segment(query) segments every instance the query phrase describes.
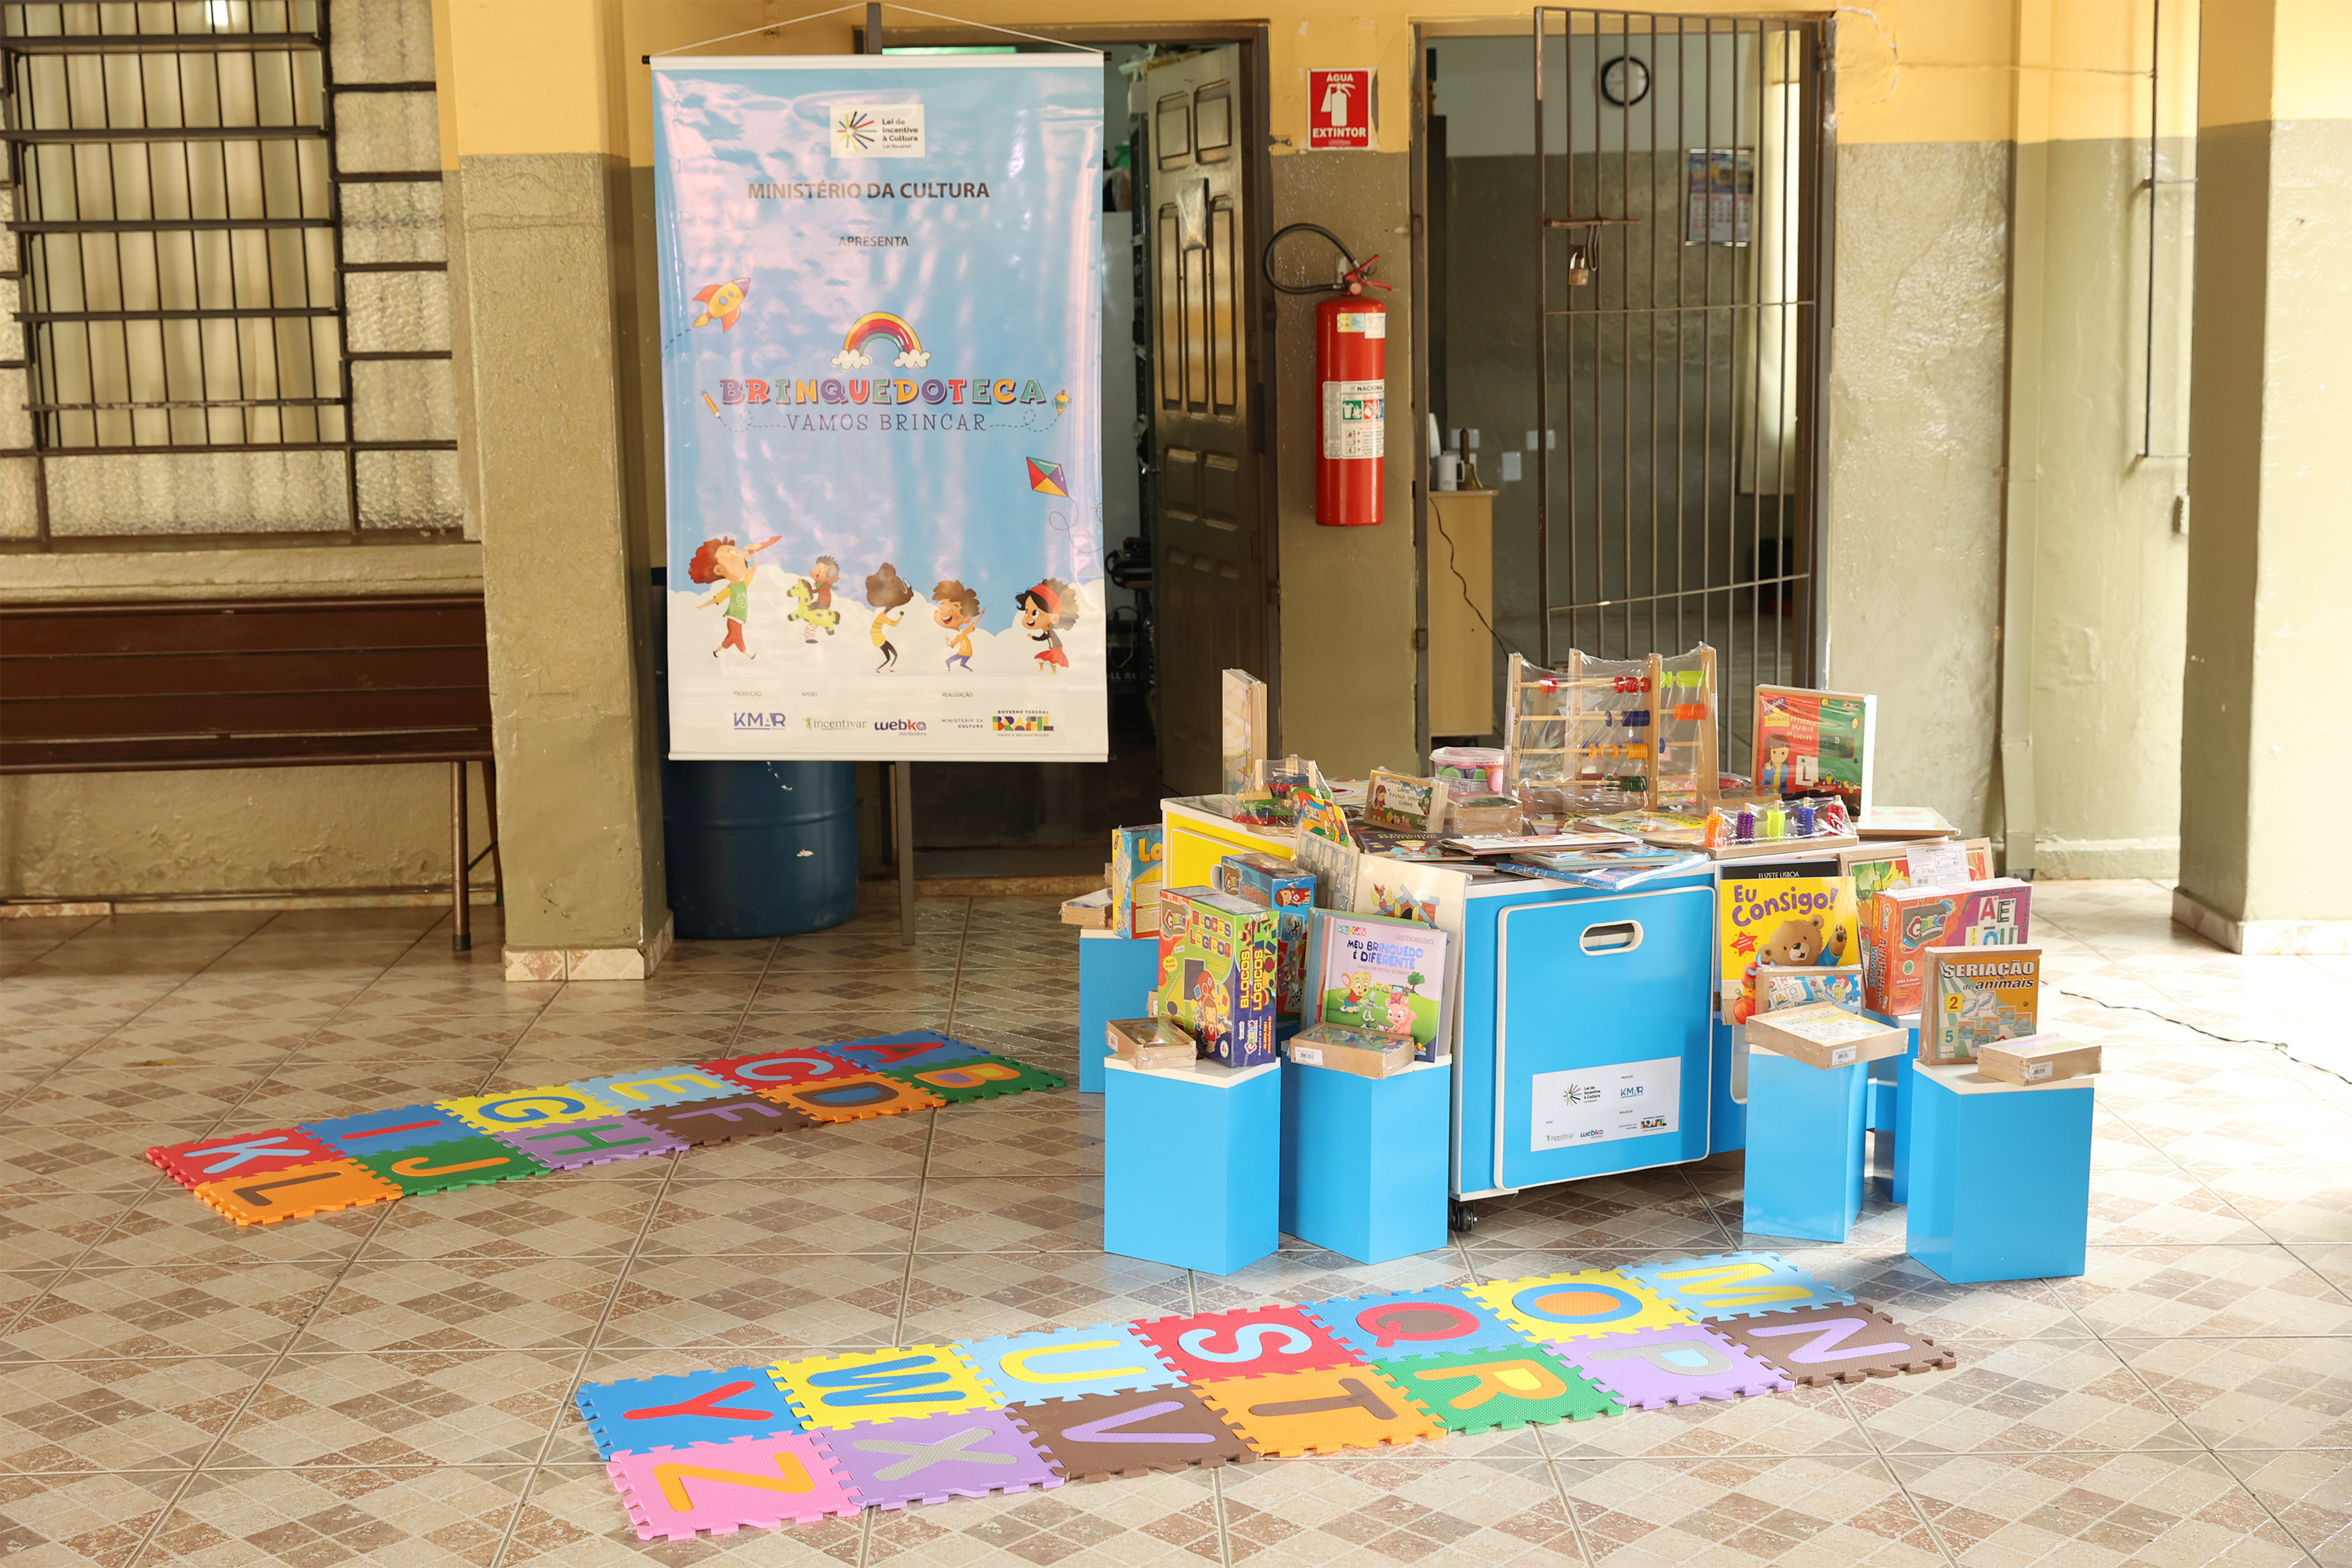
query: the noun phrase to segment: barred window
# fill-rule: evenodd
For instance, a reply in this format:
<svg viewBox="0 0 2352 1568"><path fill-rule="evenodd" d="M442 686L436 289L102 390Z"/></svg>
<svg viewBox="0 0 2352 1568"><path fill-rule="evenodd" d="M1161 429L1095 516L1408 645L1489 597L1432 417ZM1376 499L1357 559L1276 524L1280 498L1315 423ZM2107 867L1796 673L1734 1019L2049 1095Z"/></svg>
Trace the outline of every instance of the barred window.
<svg viewBox="0 0 2352 1568"><path fill-rule="evenodd" d="M460 524L430 0L167 0L163 3L13 0L0 5L0 81L20 309L0 330L0 537L47 541L113 536L283 534L456 530Z"/></svg>

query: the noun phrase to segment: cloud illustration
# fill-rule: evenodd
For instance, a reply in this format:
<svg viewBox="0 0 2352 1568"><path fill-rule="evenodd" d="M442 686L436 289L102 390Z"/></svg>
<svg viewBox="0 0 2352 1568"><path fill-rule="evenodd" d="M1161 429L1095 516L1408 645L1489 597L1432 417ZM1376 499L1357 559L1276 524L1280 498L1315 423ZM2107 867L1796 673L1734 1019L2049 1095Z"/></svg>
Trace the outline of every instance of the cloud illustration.
<svg viewBox="0 0 2352 1568"><path fill-rule="evenodd" d="M831 363L837 367L847 370L869 367L873 363L872 356L852 349L847 349L832 357Z"/></svg>

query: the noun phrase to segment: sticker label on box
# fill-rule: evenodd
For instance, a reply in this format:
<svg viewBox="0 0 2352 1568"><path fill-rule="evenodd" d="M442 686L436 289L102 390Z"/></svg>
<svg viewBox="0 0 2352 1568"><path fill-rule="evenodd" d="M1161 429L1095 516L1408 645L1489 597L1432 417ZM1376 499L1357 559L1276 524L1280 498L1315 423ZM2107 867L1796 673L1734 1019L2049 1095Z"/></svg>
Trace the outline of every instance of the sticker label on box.
<svg viewBox="0 0 2352 1568"><path fill-rule="evenodd" d="M2052 1078L2054 1064L2047 1060L2025 1063L2022 1075L2026 1082L2041 1081Z"/></svg>
<svg viewBox="0 0 2352 1568"><path fill-rule="evenodd" d="M1677 1057L1531 1075L1531 1151L1545 1152L1582 1144L1671 1133L1678 1131L1682 1063Z"/></svg>
<svg viewBox="0 0 2352 1568"><path fill-rule="evenodd" d="M1856 1058L1858 1047L1853 1046L1836 1047L1831 1053L1831 1066L1837 1067L1851 1065Z"/></svg>
<svg viewBox="0 0 2352 1568"><path fill-rule="evenodd" d="M1302 1065L1324 1065L1323 1052L1318 1047L1297 1046L1294 1045L1291 1050L1291 1060Z"/></svg>

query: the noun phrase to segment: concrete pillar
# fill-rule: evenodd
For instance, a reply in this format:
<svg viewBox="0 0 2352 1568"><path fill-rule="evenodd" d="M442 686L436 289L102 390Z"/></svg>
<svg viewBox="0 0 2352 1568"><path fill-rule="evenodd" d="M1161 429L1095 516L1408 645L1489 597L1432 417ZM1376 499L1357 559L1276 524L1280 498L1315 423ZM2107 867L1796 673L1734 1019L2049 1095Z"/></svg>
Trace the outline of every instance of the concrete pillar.
<svg viewBox="0 0 2352 1568"><path fill-rule="evenodd" d="M2352 952L2352 853L2336 822L2352 757L2341 675L2352 667L2352 532L2345 528L2347 368L2352 359L2352 11L2336 0L2230 0L2203 6L2191 419L2189 580L2183 713L2181 854L2174 919L2241 952Z"/></svg>
<svg viewBox="0 0 2352 1568"><path fill-rule="evenodd" d="M642 529L632 526L622 405L638 373L631 342L633 299L625 257L628 219L625 116L617 9L609 0L446 0L445 163L456 150L448 213L461 457L467 500L482 538L507 894L508 979L640 979L657 964L667 940L657 767L650 721L650 643L644 622Z"/></svg>

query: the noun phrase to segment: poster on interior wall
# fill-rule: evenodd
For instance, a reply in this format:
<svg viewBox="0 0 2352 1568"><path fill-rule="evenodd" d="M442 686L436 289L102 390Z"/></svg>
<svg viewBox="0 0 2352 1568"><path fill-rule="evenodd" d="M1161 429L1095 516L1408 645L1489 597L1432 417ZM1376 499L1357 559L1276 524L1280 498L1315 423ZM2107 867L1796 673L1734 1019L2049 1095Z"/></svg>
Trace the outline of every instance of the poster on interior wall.
<svg viewBox="0 0 2352 1568"><path fill-rule="evenodd" d="M1102 58L1078 54L656 59L652 71L667 519L667 655L672 758L1100 761L1108 754L1098 384Z"/></svg>
<svg viewBox="0 0 2352 1568"><path fill-rule="evenodd" d="M1755 184L1754 155L1750 149L1689 149L1686 153L1687 203L1685 243L1746 246L1750 243Z"/></svg>

